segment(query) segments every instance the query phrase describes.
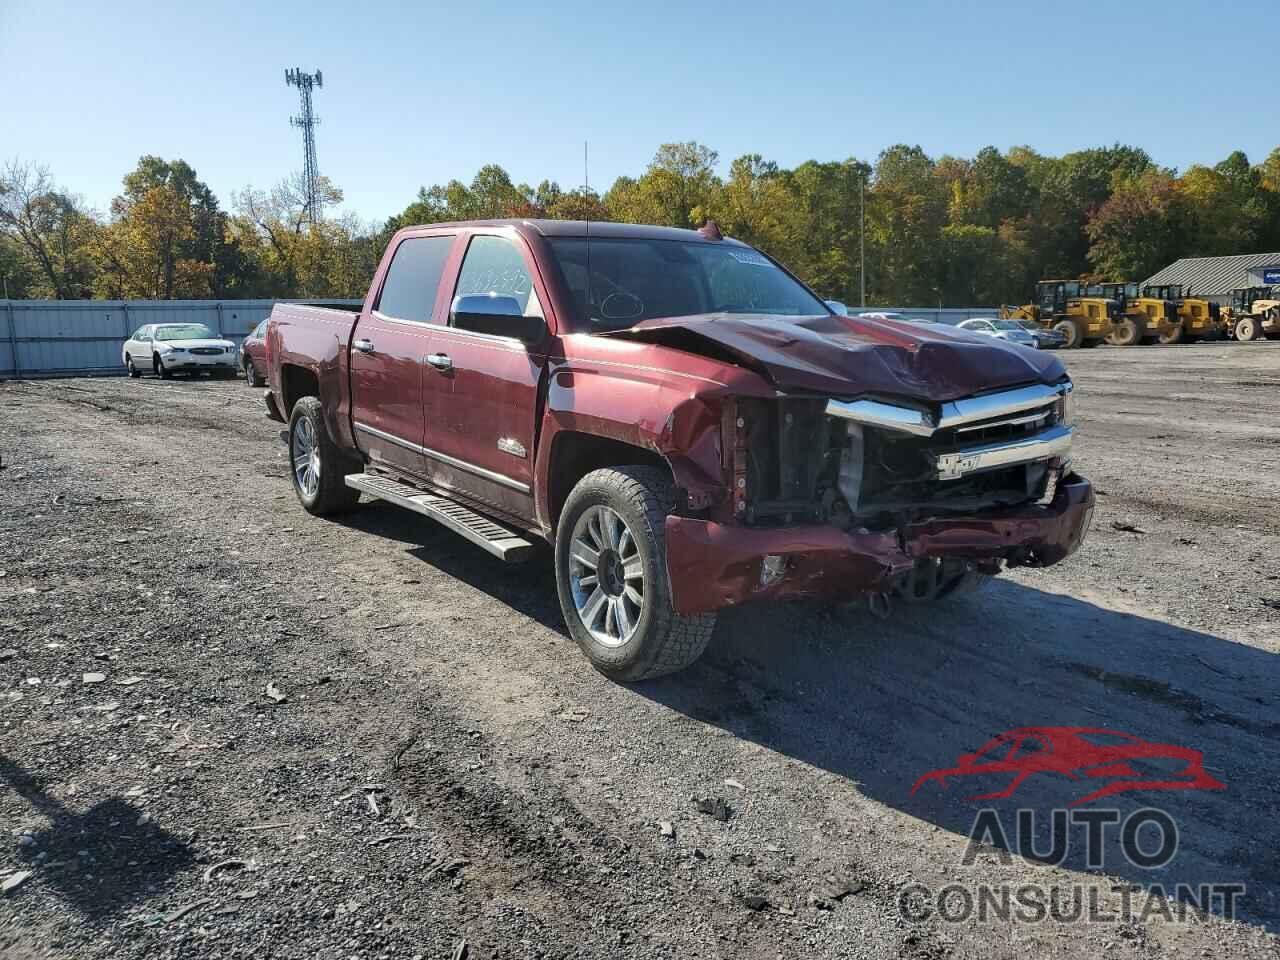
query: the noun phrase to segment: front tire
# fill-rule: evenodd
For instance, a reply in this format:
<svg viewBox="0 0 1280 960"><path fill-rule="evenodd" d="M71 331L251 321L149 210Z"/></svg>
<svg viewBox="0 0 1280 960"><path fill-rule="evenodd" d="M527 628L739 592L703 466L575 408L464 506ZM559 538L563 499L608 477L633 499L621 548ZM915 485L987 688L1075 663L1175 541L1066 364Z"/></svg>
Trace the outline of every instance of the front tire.
<svg viewBox="0 0 1280 960"><path fill-rule="evenodd" d="M569 633L596 669L615 680L636 681L672 673L688 667L702 655L714 630L715 614L684 616L674 612L666 560L665 521L675 505L675 490L670 478L660 469L641 465L593 470L576 485L566 501L557 526L555 565L559 600Z"/></svg>
<svg viewBox="0 0 1280 960"><path fill-rule="evenodd" d="M321 403L317 397L303 397L295 404L289 422L289 465L294 489L304 509L313 515L322 516L350 509L359 501L359 491L346 486L344 478L349 473L358 471L359 467L332 442L325 425Z"/></svg>
<svg viewBox="0 0 1280 960"><path fill-rule="evenodd" d="M168 380L172 378L173 374L164 364L162 359L157 354L153 359L153 368L155 373L162 379Z"/></svg>
<svg viewBox="0 0 1280 960"><path fill-rule="evenodd" d="M1064 338L1062 349L1075 349L1080 347L1084 340L1084 331L1083 326L1070 319L1059 320L1052 328Z"/></svg>
<svg viewBox="0 0 1280 960"><path fill-rule="evenodd" d="M244 373L247 386L251 388L257 388L262 386L262 381L258 374L252 360L246 359L244 366Z"/></svg>

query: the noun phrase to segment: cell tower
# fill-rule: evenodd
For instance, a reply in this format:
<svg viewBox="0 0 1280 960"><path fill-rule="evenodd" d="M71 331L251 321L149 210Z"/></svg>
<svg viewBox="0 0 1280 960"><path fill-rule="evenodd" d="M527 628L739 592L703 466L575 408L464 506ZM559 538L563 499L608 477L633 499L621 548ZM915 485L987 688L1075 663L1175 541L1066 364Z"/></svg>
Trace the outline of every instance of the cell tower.
<svg viewBox="0 0 1280 960"><path fill-rule="evenodd" d="M314 128L321 120L314 115L312 107L312 89L322 87L322 74L318 68L313 75L305 73L299 68L286 69L286 84L299 88L301 105L301 115L289 118L291 125L302 129L304 144L303 188L305 195L305 206L308 219L312 224L320 221L322 214L322 206L318 193L318 168L314 132Z"/></svg>

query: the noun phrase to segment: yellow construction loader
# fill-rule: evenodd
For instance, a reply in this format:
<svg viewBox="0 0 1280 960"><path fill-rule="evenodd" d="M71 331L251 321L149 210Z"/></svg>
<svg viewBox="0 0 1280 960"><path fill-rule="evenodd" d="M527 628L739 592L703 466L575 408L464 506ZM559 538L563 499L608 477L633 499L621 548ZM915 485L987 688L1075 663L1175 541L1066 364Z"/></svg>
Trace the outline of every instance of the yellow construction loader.
<svg viewBox="0 0 1280 960"><path fill-rule="evenodd" d="M1224 325L1227 335L1239 341L1247 341L1280 336L1280 287L1259 287L1239 288L1232 291L1232 303L1223 312Z"/></svg>
<svg viewBox="0 0 1280 960"><path fill-rule="evenodd" d="M1144 342L1177 343L1182 339L1182 327L1176 303L1170 300L1144 296L1136 282L1109 282L1091 285L1086 288L1088 294L1115 300L1119 305L1121 315L1106 342L1118 346L1133 346Z"/></svg>
<svg viewBox="0 0 1280 960"><path fill-rule="evenodd" d="M1145 285L1142 290L1143 297L1175 302L1181 324L1181 339L1188 342L1221 336L1222 323L1219 303L1202 298L1192 298L1190 286L1184 290L1182 284ZM1163 340L1160 342L1176 342Z"/></svg>
<svg viewBox="0 0 1280 960"><path fill-rule="evenodd" d="M1121 317L1118 302L1103 297L1087 295L1080 281L1045 280L1036 284L1036 302L1020 306L1003 306L999 312L1000 318L1034 321L1061 334L1064 338L1063 348L1093 347L1108 338Z"/></svg>

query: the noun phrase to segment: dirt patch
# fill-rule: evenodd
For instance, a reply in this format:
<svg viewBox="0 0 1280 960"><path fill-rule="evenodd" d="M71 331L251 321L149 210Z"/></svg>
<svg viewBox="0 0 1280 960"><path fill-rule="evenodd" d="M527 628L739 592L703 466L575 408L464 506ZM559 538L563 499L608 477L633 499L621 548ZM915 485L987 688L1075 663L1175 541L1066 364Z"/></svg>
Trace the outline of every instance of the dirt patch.
<svg viewBox="0 0 1280 960"><path fill-rule="evenodd" d="M1077 466L1106 490L1086 548L1060 568L1016 572L962 603L899 610L891 621L803 604L726 613L705 660L678 677L624 687L589 670L561 627L548 556L511 569L425 520L372 504L335 523L306 517L291 495L277 432L254 393L237 383L109 380L1 384L0 649L16 651L0 662L0 876L33 871L0 910L0 954L68 957L451 956L462 940L470 957L831 956L1275 956L1280 913L1274 870L1280 622L1266 606L1279 541L1266 517L1280 478L1259 466L1257 438L1274 429L1266 412L1240 394L1231 433L1218 434L1167 398L1193 393L1204 368L1263 368L1280 354L1263 343L1175 350L1100 350L1068 355L1082 404ZM911 792L916 780L1015 726L1071 724L1117 728L1152 741L1195 747L1226 792L1125 797L1124 810L1156 803L1178 820L1179 856L1159 878L1108 859L1106 875L1073 858L1058 869L1027 862L961 864L976 809L968 786ZM911 885L1095 884L1112 904L1111 883L1246 882L1240 922L1012 925L903 918L897 901ZM1073 782L1051 777L1027 781L1008 803L1046 810L1070 801ZM1135 395L1134 372L1160 387L1149 423L1112 414L1111 392ZM734 811L726 822L700 812L695 800L712 797ZM1112 530L1114 520L1149 531L1141 537Z"/></svg>

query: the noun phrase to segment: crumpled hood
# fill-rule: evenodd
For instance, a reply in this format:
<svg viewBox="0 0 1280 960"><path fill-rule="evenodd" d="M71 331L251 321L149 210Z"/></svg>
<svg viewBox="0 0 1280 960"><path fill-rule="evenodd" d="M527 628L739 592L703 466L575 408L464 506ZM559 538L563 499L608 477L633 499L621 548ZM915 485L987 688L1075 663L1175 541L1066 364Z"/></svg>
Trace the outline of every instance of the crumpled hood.
<svg viewBox="0 0 1280 960"><path fill-rule="evenodd" d="M780 391L817 393L847 397L870 394L896 395L939 403L984 391L1033 383L1053 384L1066 376L1063 364L1053 355L943 325L835 315L799 318L769 315L717 313L643 321L628 329L606 334L699 352L700 346L715 354L729 353L735 360L766 375Z"/></svg>

